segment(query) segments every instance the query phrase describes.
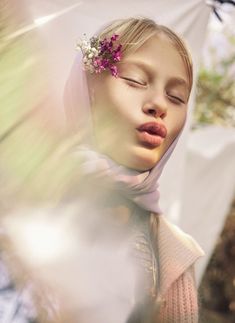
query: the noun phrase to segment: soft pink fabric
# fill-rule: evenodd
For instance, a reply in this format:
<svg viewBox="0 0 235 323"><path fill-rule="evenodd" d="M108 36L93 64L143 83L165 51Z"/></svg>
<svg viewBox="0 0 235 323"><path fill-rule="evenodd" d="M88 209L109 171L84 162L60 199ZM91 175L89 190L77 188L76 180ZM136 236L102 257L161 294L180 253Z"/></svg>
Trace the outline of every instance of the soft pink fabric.
<svg viewBox="0 0 235 323"><path fill-rule="evenodd" d="M195 274L195 262L201 257L205 255L205 253L198 243L189 235L173 224L168 221L165 216L160 216L156 218L159 222L158 239L158 245L160 272L159 297L161 299L160 316L156 323L198 323L200 303L198 301L198 295Z"/></svg>

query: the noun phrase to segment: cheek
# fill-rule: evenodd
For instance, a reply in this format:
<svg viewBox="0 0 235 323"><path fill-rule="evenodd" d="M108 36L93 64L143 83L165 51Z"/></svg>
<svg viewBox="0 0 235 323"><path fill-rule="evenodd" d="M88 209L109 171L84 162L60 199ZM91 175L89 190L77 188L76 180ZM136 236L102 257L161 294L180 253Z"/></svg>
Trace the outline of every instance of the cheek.
<svg viewBox="0 0 235 323"><path fill-rule="evenodd" d="M118 146L121 142L125 142L125 140L129 135L130 128L131 118L128 114L128 108L129 102L120 90L118 86L116 86L116 80L113 80L112 84L108 84L104 83L100 85L95 94L92 108L93 128L98 147L113 158L113 148L119 151Z"/></svg>
<svg viewBox="0 0 235 323"><path fill-rule="evenodd" d="M180 131L184 126L186 121L187 115L187 108L184 108L183 106L182 110L175 109L175 110L170 112L168 116L167 125L166 124L168 131L168 138L167 142L170 144L179 133Z"/></svg>
<svg viewBox="0 0 235 323"><path fill-rule="evenodd" d="M137 112L138 100L136 96L133 97L132 92L118 80L115 79L108 82L105 82L97 89L95 97L95 102L94 106L92 110L96 121L101 122L105 120L108 121L104 124L111 126L114 126L118 124L120 128L121 124L124 128L128 123L135 121L135 115Z"/></svg>

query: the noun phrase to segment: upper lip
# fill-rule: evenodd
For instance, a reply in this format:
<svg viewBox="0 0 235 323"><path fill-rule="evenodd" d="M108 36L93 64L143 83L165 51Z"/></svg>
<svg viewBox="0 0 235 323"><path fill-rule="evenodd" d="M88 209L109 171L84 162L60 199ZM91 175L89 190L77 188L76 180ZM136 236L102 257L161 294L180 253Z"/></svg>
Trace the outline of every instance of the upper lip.
<svg viewBox="0 0 235 323"><path fill-rule="evenodd" d="M143 124L138 127L137 130L141 131L145 131L149 133L154 135L158 135L162 137L163 138L165 138L167 134L167 130L165 126L162 124L155 122L149 122L144 124Z"/></svg>

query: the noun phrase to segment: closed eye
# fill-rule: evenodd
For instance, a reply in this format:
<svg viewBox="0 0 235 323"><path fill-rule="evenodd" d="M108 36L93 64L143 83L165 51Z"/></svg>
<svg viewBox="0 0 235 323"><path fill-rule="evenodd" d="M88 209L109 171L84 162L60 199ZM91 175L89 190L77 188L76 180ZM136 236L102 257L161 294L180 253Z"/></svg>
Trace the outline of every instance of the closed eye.
<svg viewBox="0 0 235 323"><path fill-rule="evenodd" d="M146 86L148 84L144 82L143 83L134 79L126 77L121 77L121 78L133 83L143 86Z"/></svg>
<svg viewBox="0 0 235 323"><path fill-rule="evenodd" d="M174 100L184 104L186 103L180 98L175 96L169 95L170 97L174 99Z"/></svg>

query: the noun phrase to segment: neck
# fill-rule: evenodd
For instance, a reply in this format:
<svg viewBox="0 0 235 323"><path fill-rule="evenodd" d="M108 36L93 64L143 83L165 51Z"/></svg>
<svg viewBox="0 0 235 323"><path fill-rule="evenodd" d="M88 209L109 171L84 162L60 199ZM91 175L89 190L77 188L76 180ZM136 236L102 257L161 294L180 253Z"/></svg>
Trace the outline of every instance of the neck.
<svg viewBox="0 0 235 323"><path fill-rule="evenodd" d="M114 190L113 191L103 192L103 195L98 197L99 199L99 204L101 208L105 213L110 220L113 220L115 224L117 224L124 225L128 223L132 215L136 210L138 208L136 204L135 204L131 201L123 196L118 192Z"/></svg>
<svg viewBox="0 0 235 323"><path fill-rule="evenodd" d="M86 199L88 204L93 206L94 211L103 219L107 219L111 223L118 225L123 225L128 224L131 217L134 213L141 209L133 202L126 198L122 195L116 190L107 189L107 190L95 185L91 185L88 189L82 190L82 194Z"/></svg>

